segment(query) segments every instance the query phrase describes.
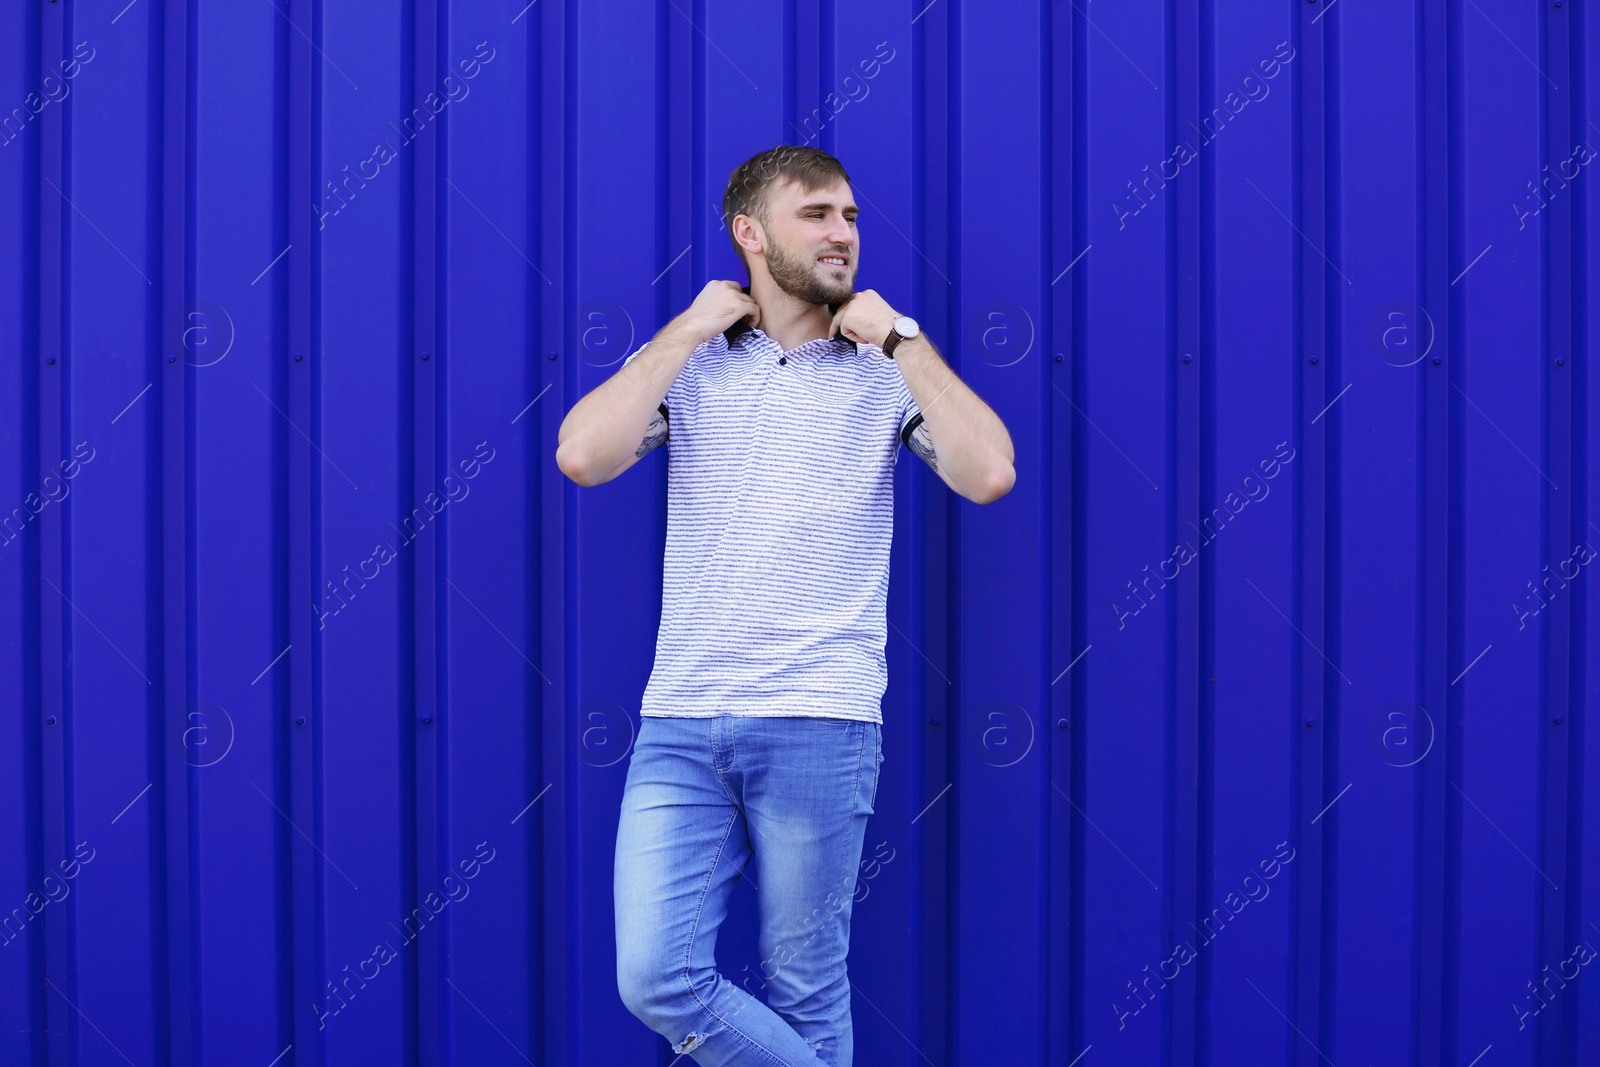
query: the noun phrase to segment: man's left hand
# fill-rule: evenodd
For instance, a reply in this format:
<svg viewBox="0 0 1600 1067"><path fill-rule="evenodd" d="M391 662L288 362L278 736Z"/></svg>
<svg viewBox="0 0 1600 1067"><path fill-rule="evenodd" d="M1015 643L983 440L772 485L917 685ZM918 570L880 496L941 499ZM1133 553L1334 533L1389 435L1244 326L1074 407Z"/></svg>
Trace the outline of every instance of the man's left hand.
<svg viewBox="0 0 1600 1067"><path fill-rule="evenodd" d="M828 334L830 338L842 331L846 337L859 344L881 345L887 340L895 318L899 315L875 290L865 289L856 292L843 303L835 314Z"/></svg>

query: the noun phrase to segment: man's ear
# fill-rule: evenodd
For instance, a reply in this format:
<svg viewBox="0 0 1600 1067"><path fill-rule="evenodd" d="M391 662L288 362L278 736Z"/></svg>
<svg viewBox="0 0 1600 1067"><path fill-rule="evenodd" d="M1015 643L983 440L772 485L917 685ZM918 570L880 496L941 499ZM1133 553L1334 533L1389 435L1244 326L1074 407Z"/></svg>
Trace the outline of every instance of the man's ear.
<svg viewBox="0 0 1600 1067"><path fill-rule="evenodd" d="M760 237L760 230L753 221L749 223L752 230L759 241ZM747 249L745 253L747 256L754 253ZM738 242L737 233L734 238L737 244ZM736 216L735 223L738 217L746 217L744 216Z"/></svg>

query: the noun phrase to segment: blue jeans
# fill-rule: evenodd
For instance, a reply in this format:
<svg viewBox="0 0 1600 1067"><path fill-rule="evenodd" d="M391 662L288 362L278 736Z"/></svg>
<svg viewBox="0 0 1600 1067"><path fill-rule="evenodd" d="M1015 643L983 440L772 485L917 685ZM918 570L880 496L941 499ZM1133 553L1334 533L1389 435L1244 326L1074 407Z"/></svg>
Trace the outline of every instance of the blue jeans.
<svg viewBox="0 0 1600 1067"><path fill-rule="evenodd" d="M627 775L616 842L614 891L619 994L630 1011L698 1064L852 1067L851 987L846 971L850 916L867 821L874 807L882 749L879 724L833 718L720 716L705 718L643 716ZM759 898L759 967L730 980L716 971L713 947L739 877L752 881Z"/></svg>

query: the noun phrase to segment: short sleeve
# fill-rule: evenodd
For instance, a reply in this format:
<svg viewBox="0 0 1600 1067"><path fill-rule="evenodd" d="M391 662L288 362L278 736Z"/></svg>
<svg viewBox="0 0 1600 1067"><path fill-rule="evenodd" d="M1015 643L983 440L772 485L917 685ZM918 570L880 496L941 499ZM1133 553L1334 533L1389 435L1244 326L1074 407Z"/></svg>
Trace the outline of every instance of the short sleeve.
<svg viewBox="0 0 1600 1067"><path fill-rule="evenodd" d="M900 441L910 448L910 435L923 420L921 412L903 376L896 371L899 382L897 396L897 402L899 414Z"/></svg>
<svg viewBox="0 0 1600 1067"><path fill-rule="evenodd" d="M671 422L671 409L675 407L681 409L687 397L688 383L691 373L687 362L670 387L664 399L658 406L664 418ZM624 367L645 350L651 342L647 341L623 361Z"/></svg>

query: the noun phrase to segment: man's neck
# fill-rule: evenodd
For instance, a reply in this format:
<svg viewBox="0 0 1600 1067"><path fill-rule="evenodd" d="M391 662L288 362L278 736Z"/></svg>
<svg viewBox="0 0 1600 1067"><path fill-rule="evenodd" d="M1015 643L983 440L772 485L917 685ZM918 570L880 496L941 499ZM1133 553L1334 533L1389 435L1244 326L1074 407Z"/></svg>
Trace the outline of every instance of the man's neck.
<svg viewBox="0 0 1600 1067"><path fill-rule="evenodd" d="M778 288L769 278L763 277L753 281L748 288L751 296L761 308L761 320L759 328L785 351L791 351L810 341L827 338L834 314L828 306L807 303Z"/></svg>

